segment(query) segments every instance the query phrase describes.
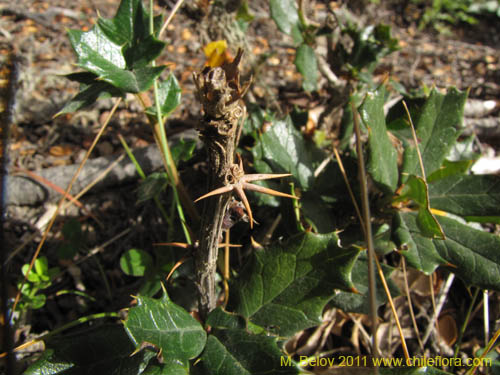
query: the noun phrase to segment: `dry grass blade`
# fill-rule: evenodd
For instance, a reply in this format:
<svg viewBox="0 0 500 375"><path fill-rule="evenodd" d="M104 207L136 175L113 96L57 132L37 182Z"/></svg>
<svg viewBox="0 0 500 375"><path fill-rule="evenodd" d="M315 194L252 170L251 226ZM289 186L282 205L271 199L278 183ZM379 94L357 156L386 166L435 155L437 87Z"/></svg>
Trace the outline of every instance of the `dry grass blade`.
<svg viewBox="0 0 500 375"><path fill-rule="evenodd" d="M379 358L379 351L377 337L377 330L378 322L377 317L376 294L376 285L374 267L375 255L371 223L368 192L366 171L363 156L363 151L361 141L361 133L359 121L359 115L353 103L351 103L354 116L354 126L356 137L356 142L358 158L358 167L363 214L362 223L364 220L364 230L368 253L368 270L370 310L372 329L372 353L375 358Z"/></svg>
<svg viewBox="0 0 500 375"><path fill-rule="evenodd" d="M57 206L57 208L48 225L36 250L29 265L23 281L16 295L12 309L14 312L21 297L21 291L28 278L29 273L30 273L39 254L58 215L65 200L72 187L96 145L103 134L112 117L116 111L121 101L120 97L114 105L90 147L87 152L79 167L75 173L67 188L64 196L60 200ZM13 315L12 313L10 319Z"/></svg>
<svg viewBox="0 0 500 375"><path fill-rule="evenodd" d="M421 339L415 316L409 288L407 275L406 262L404 257L401 257L401 261L403 273L405 290L406 295L411 319L419 345L420 348L423 353L424 350L424 346Z"/></svg>

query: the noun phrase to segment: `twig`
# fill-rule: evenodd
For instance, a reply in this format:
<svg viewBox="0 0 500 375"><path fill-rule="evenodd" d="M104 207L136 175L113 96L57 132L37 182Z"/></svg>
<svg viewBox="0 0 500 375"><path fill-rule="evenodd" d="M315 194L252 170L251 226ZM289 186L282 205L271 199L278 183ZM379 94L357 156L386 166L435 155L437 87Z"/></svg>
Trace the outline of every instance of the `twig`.
<svg viewBox="0 0 500 375"><path fill-rule="evenodd" d="M369 281L370 309L372 328L372 353L375 358L379 358L379 351L377 339L377 331L378 323L377 316L376 293L376 285L374 265L375 253L371 226L367 179L363 156L363 152L361 142L361 133L359 123L359 116L353 103L351 103L354 116L354 127L356 135L356 141L358 157L358 166L361 194L363 216L365 231L365 236L368 253L368 277Z"/></svg>
<svg viewBox="0 0 500 375"><path fill-rule="evenodd" d="M438 297L435 310L431 321L428 326L424 335L422 340L424 346L432 333L433 327L446 300L447 295L455 276L453 273L450 273L445 284Z"/></svg>
<svg viewBox="0 0 500 375"><path fill-rule="evenodd" d="M159 33L159 37L161 40L162 35L178 10L184 1L185 0L178 0L171 12L169 16L162 27Z"/></svg>
<svg viewBox="0 0 500 375"><path fill-rule="evenodd" d="M408 303L410 315L412 320L412 322L415 332L419 345L420 348L423 354L424 348L422 341L420 337L420 333L418 328L414 312L409 287L407 275L406 264L404 256L401 259L404 281L405 291Z"/></svg>
<svg viewBox="0 0 500 375"><path fill-rule="evenodd" d="M117 109L121 101L120 97L116 102L95 138L92 144L87 152L78 169L75 173L67 188L64 196L59 201L56 211L52 217L32 258L24 279L15 298L12 310L13 313L21 297L21 291L27 280L28 276L31 271L38 256L47 238L50 231L67 196L80 173L96 145ZM12 312L9 320L13 317Z"/></svg>
<svg viewBox="0 0 500 375"><path fill-rule="evenodd" d="M197 87L198 97L202 104L205 115L200 125L200 135L207 148L209 173L208 192L232 182L232 175L231 171L234 164L235 142L241 117L244 113L239 90L239 74L238 67L242 54L241 49L233 62L222 67L206 68L199 74L194 74L194 79ZM215 279L217 255L222 232L223 219L230 200L231 192L226 193L206 198L202 216L200 231L198 238L200 244L195 253L195 264L197 284L199 295L199 313L203 320L216 305ZM237 85L232 87L228 84L232 81Z"/></svg>

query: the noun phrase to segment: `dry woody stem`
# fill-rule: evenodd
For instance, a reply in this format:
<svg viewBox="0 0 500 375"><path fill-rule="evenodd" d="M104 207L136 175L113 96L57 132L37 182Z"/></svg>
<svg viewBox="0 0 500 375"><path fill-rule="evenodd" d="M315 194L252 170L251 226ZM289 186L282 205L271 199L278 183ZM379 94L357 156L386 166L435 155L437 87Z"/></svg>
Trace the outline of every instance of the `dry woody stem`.
<svg viewBox="0 0 500 375"><path fill-rule="evenodd" d="M244 190L249 190L281 197L297 199L297 197L252 184L251 181L256 181L290 176L290 174L245 174L241 158L238 154L238 162L235 164L235 151L241 131L245 109L244 104L241 99L248 88L249 82L240 88L238 67L242 54L240 49L234 61L215 68L206 67L199 75L194 74L198 97L202 104L205 115L200 124L200 135L207 149L209 173L208 184L208 193L198 198L195 202L206 199L203 211L199 239L199 246L195 247L195 263L197 282L199 293L199 311L202 318L216 306L215 280L216 266L219 244L222 239L222 230L228 230L232 224L230 219L235 212L239 218L247 215L251 229L254 221L250 205ZM241 203L230 197L233 191L240 198ZM246 214L240 214L244 207Z"/></svg>
<svg viewBox="0 0 500 375"><path fill-rule="evenodd" d="M236 145L245 110L244 103L240 100L245 91L240 88L238 67L242 54L240 49L232 63L227 63L219 67L206 67L198 74L194 74L198 97L203 106L204 116L200 124L200 136L206 147L208 154L208 192L233 183L233 170ZM199 236L199 245L195 251L195 262L197 285L199 292L199 311L202 318L216 306L215 277L219 241L221 237L224 216L231 198L231 191L205 199Z"/></svg>

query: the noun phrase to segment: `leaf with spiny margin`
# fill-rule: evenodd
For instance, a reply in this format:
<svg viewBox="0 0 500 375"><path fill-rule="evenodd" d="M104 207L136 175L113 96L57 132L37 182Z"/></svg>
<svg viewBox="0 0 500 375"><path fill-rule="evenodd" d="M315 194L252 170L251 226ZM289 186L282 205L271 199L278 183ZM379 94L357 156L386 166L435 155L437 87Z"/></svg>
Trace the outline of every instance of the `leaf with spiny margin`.
<svg viewBox="0 0 500 375"><path fill-rule="evenodd" d="M146 369L141 375L188 375L190 374L189 370L189 366L184 366L176 362L168 362L166 363L149 365Z"/></svg>
<svg viewBox="0 0 500 375"><path fill-rule="evenodd" d="M355 292L351 276L352 269L359 254L359 248L340 248L338 236L334 233L324 234L315 234L306 232L292 237L287 242L275 244L261 251L254 252L253 257L230 289L229 309L249 319L251 323L263 327L270 327L281 336L290 336L303 329L316 325L321 322L322 309L332 297L336 288Z"/></svg>
<svg viewBox="0 0 500 375"><path fill-rule="evenodd" d="M161 82L158 86L158 94L161 112L163 117L167 116L174 110L175 110L180 103L181 99L181 89L177 80L173 74L169 74L166 80ZM147 114L156 118L157 114L155 106L150 106L146 111Z"/></svg>
<svg viewBox="0 0 500 375"><path fill-rule="evenodd" d="M466 282L481 288L488 289L500 290L500 238L495 235L476 229L450 218L437 216L437 218L446 236L446 240L426 238L421 234L416 221L417 214L408 212L395 214L394 230L394 237L395 241L411 266L427 274L431 274L440 265L450 265L449 269Z"/></svg>
<svg viewBox="0 0 500 375"><path fill-rule="evenodd" d="M199 355L205 346L206 338L206 332L197 320L181 307L173 303L165 292L162 298L158 300L147 297L137 297L138 305L130 310L125 325L125 329L137 348L143 343L148 343L162 349L162 354L165 360L176 360L184 362Z"/></svg>
<svg viewBox="0 0 500 375"><path fill-rule="evenodd" d="M398 181L397 153L388 135L385 121L384 110L384 105L386 93L384 86L381 86L377 91L368 93L359 110L360 116L368 130L368 160L367 169L375 182L383 191L390 194L396 190Z"/></svg>
<svg viewBox="0 0 500 375"><path fill-rule="evenodd" d="M120 375L131 374L141 375L148 364L157 355L153 350L146 348L132 356L134 346L127 336L122 326L108 324L87 329L61 337L52 337L46 341L46 350L42 356L23 373L27 375L35 375L39 374L54 375L58 374L71 375L114 374Z"/></svg>
<svg viewBox="0 0 500 375"><path fill-rule="evenodd" d="M492 175L459 175L441 179L429 185L429 192L431 207L462 216L500 216L500 176Z"/></svg>
<svg viewBox="0 0 500 375"><path fill-rule="evenodd" d="M433 238L444 238L444 234L437 220L431 211L431 208L429 204L429 197L427 184L423 178L411 175L404 184L399 195L394 201L403 201L409 199L413 200L417 204L418 208L417 223L423 235Z"/></svg>
<svg viewBox="0 0 500 375"><path fill-rule="evenodd" d="M462 122L464 107L467 95L467 92L461 92L455 89L451 89L444 95L433 89L430 95L427 99L419 115L415 124L416 131L420 152L422 156L425 172L427 176L439 169L442 165L446 157L455 143L463 127ZM421 175L421 170L415 145L408 146L414 142L408 139L408 145L405 149L403 160L402 172L415 175ZM403 181L406 177L403 174Z"/></svg>
<svg viewBox="0 0 500 375"><path fill-rule="evenodd" d="M79 30L69 30L68 33L70 41L78 57L77 66L97 75L98 79L109 83L119 89L125 92L136 93L147 90L153 82L153 80L159 76L165 67L142 67L132 70L128 70L125 58L123 54L123 47L112 42L106 36L96 25L89 32L83 32Z"/></svg>
<svg viewBox="0 0 500 375"><path fill-rule="evenodd" d="M144 10L141 0L122 0L115 18L107 20L99 18L97 23L90 31L68 30L68 36L78 59L77 65L87 71L96 75L98 80L104 81L109 83L118 89L125 92L136 93L147 90L164 69L166 66L158 67L148 66L161 52L165 44L149 34L148 14ZM155 24L159 24L160 19L156 18Z"/></svg>
<svg viewBox="0 0 500 375"><path fill-rule="evenodd" d="M277 374L286 375L299 374L299 369L293 361L288 362L288 358L278 347L277 342L277 338L264 335L258 335L247 332L242 329L221 329L213 328L212 332L208 337L207 344L201 357L201 361L195 365L193 369L196 374L241 375Z"/></svg>
<svg viewBox="0 0 500 375"><path fill-rule="evenodd" d="M72 113L90 106L100 99L115 97L124 97L124 93L107 82L97 80L98 77L95 74L87 72L79 72L70 74L64 76L71 81L75 81L80 83L80 92L76 95L68 102L65 105L55 116L57 116L68 113Z"/></svg>
<svg viewBox="0 0 500 375"><path fill-rule="evenodd" d="M366 314L370 313L369 293L368 282L368 266L366 254L362 253L356 263L356 267L353 269L352 276L353 282L359 293L352 293L341 291L337 293L329 303L329 306L334 306L340 309L344 312L349 312ZM400 294L396 284L389 278L395 268L382 264L381 265L392 296L393 298ZM376 296L377 306L379 306L387 302L387 296L379 280L377 280Z"/></svg>
<svg viewBox="0 0 500 375"><path fill-rule="evenodd" d="M271 119L271 125L268 130L260 135L252 149L252 153L255 160L260 160L263 162L255 165L258 173L269 173L269 169L265 168L265 163L271 169L273 173L291 173L298 183L299 187L306 190L311 187L314 181L314 172L318 165L326 158L326 154L312 142L305 139L299 131L295 129L290 116L288 116L283 120Z"/></svg>
<svg viewBox="0 0 500 375"><path fill-rule="evenodd" d="M427 177L427 181L429 184L441 179L446 178L451 176L462 175L466 174L469 169L470 169L475 162L472 160L468 160L454 161L444 160L443 164L441 168L435 171Z"/></svg>
<svg viewBox="0 0 500 375"><path fill-rule="evenodd" d="M150 31L149 14L145 10L141 0L122 0L114 18L110 19L106 19L99 17L97 25L106 35L111 40L117 44L124 46L124 56L127 62L128 68L137 68L146 66L160 54L165 44L154 37ZM163 16L156 16L153 21L154 25L155 36L157 36L163 20Z"/></svg>

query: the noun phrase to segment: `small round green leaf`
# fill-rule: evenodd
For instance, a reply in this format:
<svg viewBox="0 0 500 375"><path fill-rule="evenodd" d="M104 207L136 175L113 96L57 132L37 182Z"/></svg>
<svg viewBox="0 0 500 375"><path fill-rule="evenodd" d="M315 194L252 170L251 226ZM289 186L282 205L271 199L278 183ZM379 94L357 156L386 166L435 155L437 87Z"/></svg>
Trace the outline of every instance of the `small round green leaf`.
<svg viewBox="0 0 500 375"><path fill-rule="evenodd" d="M130 276L142 276L145 274L146 270L152 268L153 264L153 260L151 256L146 252L142 250L138 249L130 249L121 256L120 261L120 267L124 273Z"/></svg>

